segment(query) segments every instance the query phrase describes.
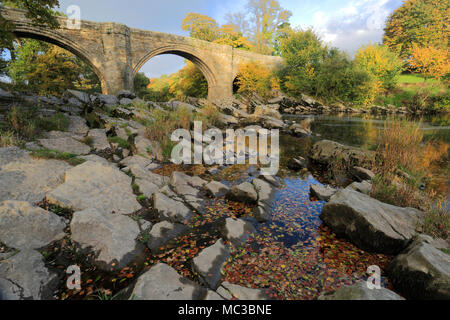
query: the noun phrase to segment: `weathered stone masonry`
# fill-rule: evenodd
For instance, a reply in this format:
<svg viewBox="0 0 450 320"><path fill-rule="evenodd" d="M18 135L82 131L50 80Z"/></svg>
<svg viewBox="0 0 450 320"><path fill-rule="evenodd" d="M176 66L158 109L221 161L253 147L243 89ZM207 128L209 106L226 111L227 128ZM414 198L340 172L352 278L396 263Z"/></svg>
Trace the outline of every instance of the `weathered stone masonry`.
<svg viewBox="0 0 450 320"><path fill-rule="evenodd" d="M226 45L221 45L186 37L163 33L130 28L125 25L116 23L96 23L82 20L80 29L71 29L67 27L68 18L58 17L60 27L56 30L34 25L31 20L25 17L25 12L17 9L1 8L1 15L14 24L14 32L18 37L33 38L52 43L64 48L78 56L91 66L98 76L101 82L103 93L108 94L115 94L124 89L133 90L133 80L135 75L146 62L153 57L162 54L175 54L190 60L199 67L209 84L209 100L218 100L232 96L233 82L238 72L239 64L252 61L257 61L270 68L275 68L281 64L281 58L262 55L236 49Z"/></svg>

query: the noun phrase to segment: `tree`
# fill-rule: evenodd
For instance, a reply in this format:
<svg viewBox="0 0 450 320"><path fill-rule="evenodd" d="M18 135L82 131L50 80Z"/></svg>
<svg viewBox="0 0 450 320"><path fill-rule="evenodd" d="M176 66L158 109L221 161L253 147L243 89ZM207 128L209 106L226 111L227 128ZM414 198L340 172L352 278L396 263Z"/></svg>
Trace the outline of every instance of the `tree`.
<svg viewBox="0 0 450 320"><path fill-rule="evenodd" d="M361 47L357 52L355 56L355 63L360 69L365 70L376 78L380 82L379 86L386 89L395 87L398 77L401 73L403 68L403 64L396 54L390 51L390 50L386 45L370 44Z"/></svg>
<svg viewBox="0 0 450 320"><path fill-rule="evenodd" d="M248 63L239 65L239 71L237 79L238 92L246 94L252 93L256 93L261 96L265 97L269 96L271 90L271 86L272 72L266 67L262 65L257 62L252 62Z"/></svg>
<svg viewBox="0 0 450 320"><path fill-rule="evenodd" d="M387 21L383 41L392 51L398 54L401 58L408 59L412 52L412 44L415 43L422 47L448 48L448 40L449 36L448 19L450 12L448 1L436 0L406 0L403 4L390 15Z"/></svg>
<svg viewBox="0 0 450 320"><path fill-rule="evenodd" d="M274 38L275 33L280 25L289 21L292 14L291 12L282 8L277 0L248 0L247 9L249 12L250 18L252 25L252 33L255 46L255 51L264 54L270 54L273 52Z"/></svg>
<svg viewBox="0 0 450 320"><path fill-rule="evenodd" d="M206 98L208 94L208 85L207 81L201 71L190 61L186 61L186 66L181 69L177 74L179 80L175 86L175 91L185 97L189 97Z"/></svg>
<svg viewBox="0 0 450 320"><path fill-rule="evenodd" d="M195 13L188 13L184 20L182 22L182 31L189 31L191 37L211 42L215 40L219 37L218 25L216 21L212 18L206 15Z"/></svg>
<svg viewBox="0 0 450 320"><path fill-rule="evenodd" d="M450 62L449 57L448 50L435 48L431 47L421 47L417 44L413 44L411 58L409 59L410 67L412 71L420 73L424 75L426 81L427 77L431 77L439 80L443 77L447 76L450 72Z"/></svg>
<svg viewBox="0 0 450 320"><path fill-rule="evenodd" d="M252 46L250 42L241 34L243 33L236 32L235 26L231 25L224 25L219 29L220 37L213 42L215 43L229 45L235 48L245 50L251 50Z"/></svg>
<svg viewBox="0 0 450 320"><path fill-rule="evenodd" d="M15 59L11 60L7 69L7 74L11 79L17 90L26 90L35 92L42 95L61 95L67 89L78 89L91 92L100 90L100 84L98 78L89 66L69 52L57 46L31 39L23 40L21 46L15 45L14 51Z"/></svg>
<svg viewBox="0 0 450 320"><path fill-rule="evenodd" d="M134 89L136 94L139 98L143 98L148 94L148 90L147 87L148 87L150 83L150 79L146 77L144 73L140 72L136 74L134 81Z"/></svg>
<svg viewBox="0 0 450 320"><path fill-rule="evenodd" d="M244 37L248 38L249 36L250 30L250 26L247 17L247 13L243 12L239 12L235 13L227 13L225 17L226 25L232 26L234 30L234 32L242 34Z"/></svg>

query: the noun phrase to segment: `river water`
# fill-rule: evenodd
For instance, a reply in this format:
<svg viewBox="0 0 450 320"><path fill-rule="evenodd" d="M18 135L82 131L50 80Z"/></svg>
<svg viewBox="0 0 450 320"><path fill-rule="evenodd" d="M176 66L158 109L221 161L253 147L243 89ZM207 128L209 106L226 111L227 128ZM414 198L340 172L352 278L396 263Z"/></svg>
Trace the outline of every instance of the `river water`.
<svg viewBox="0 0 450 320"><path fill-rule="evenodd" d="M284 178L285 187L277 193L276 202L271 221L259 225L258 234L250 240L244 248L233 253L233 260L226 266L225 280L246 286L267 289L267 294L276 299L313 299L325 292L366 279L366 271L369 266L376 265L382 269L383 285L391 289L389 281L384 275L384 270L393 257L365 252L345 240L337 237L325 226L319 218L324 202L311 200L309 196L310 184L320 184L318 180L309 173L302 175L288 173ZM297 138L289 136L281 136L281 148L282 166L290 157L301 156L306 157L309 149L315 141L327 139L353 146L374 149L378 132L383 129L386 121L392 118L367 116L289 116L289 119L298 122L308 121L314 135L310 138ZM424 141L432 141L436 143L450 144L450 118L445 116L422 119L404 119L408 121L419 121L424 134ZM448 162L433 169L434 185L441 193L447 193L449 182L449 167Z"/></svg>

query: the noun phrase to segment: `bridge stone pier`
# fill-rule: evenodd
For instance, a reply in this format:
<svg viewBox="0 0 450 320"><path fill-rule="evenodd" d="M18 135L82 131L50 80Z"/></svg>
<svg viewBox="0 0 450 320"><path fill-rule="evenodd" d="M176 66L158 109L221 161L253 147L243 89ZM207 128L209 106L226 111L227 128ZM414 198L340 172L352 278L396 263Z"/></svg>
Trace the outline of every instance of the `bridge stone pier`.
<svg viewBox="0 0 450 320"><path fill-rule="evenodd" d="M2 16L13 23L16 36L20 38L33 38L55 44L73 53L90 65L100 80L104 94L115 94L124 89L133 91L134 76L147 61L153 57L164 54L174 54L185 58L193 62L201 71L207 80L209 89L208 98L213 101L227 98L233 94L233 82L238 74L239 64L252 61L256 61L270 68L276 68L283 62L280 57L267 56L236 49L230 46L216 44L192 38L157 32L130 28L125 25L116 23L100 23L85 21L81 21L81 29L70 29L70 19L63 17L58 17L60 28L54 29L33 24L25 15L25 11L2 7L1 12Z"/></svg>

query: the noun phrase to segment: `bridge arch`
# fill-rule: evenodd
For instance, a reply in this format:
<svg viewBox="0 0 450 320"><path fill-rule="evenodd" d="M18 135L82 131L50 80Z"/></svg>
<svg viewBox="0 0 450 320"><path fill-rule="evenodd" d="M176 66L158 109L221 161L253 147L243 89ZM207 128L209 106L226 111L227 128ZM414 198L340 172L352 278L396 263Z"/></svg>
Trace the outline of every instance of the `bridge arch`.
<svg viewBox="0 0 450 320"><path fill-rule="evenodd" d="M133 76L137 76L136 75L145 63L155 56L166 54L171 54L175 55L180 56L190 61L197 66L204 76L208 83L208 93L210 94L212 88L216 86L218 81L216 76L214 72L203 58L191 48L187 46L175 46L169 45L152 50L146 54L139 60L134 68L133 72Z"/></svg>
<svg viewBox="0 0 450 320"><path fill-rule="evenodd" d="M75 55L92 68L92 69L97 76L101 84L102 90L105 94L106 80L101 70L100 65L95 62L95 58L91 57L88 52L76 43L65 37L57 33L52 30L48 31L40 28L29 28L28 26L25 28L21 28L20 26L16 26L13 31L16 37L21 38L28 38L42 41L53 44L66 50L70 52Z"/></svg>

